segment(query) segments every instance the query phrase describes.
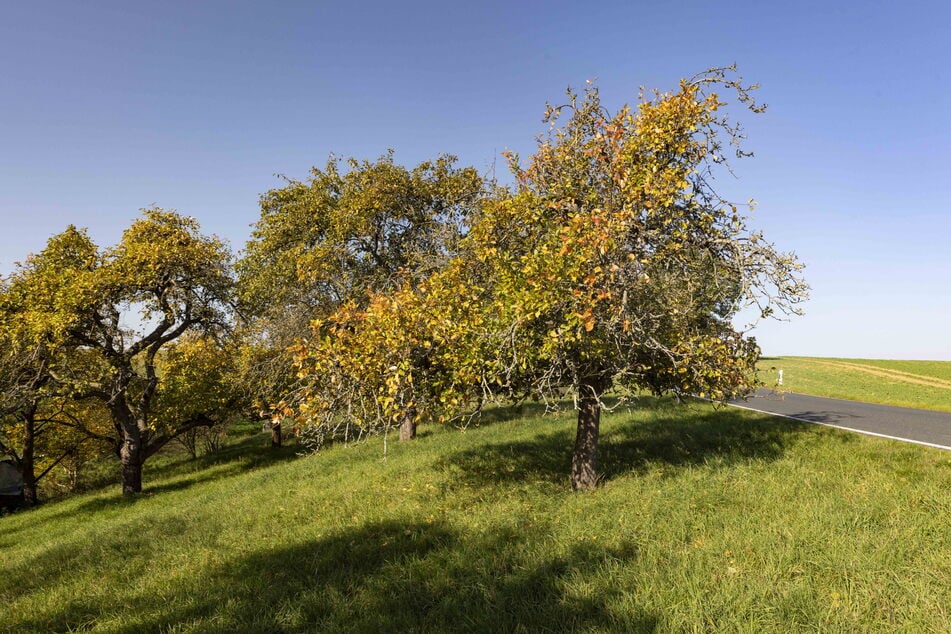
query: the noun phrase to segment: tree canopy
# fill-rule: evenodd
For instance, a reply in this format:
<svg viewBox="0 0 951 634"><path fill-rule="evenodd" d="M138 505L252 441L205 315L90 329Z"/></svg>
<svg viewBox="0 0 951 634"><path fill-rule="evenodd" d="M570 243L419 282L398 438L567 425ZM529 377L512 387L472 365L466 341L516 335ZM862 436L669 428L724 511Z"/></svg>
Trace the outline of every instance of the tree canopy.
<svg viewBox="0 0 951 634"><path fill-rule="evenodd" d="M724 400L752 388L759 349L753 337L732 324L739 311L753 307L763 316L796 314L808 291L796 255L781 252L750 226L744 208L719 195L715 179L732 173L730 161L747 156L741 130L728 113L763 110L731 67L683 79L674 91L640 94L637 104L607 111L594 84L545 110L546 129L527 161L507 152L513 185L500 188L446 154L408 169L395 163L392 151L373 162L331 158L304 181L290 180L261 196L261 217L233 271L229 248L214 236L203 235L196 220L162 209L146 209L112 248L99 248L84 231L70 226L0 282L0 449L15 458L32 484L38 446L43 472L90 438L111 448L120 459L124 494L140 492L143 463L172 439L227 418L239 405L254 401L258 413L270 413L278 439L281 421L292 417L315 448L329 436L351 438L399 428L401 440L411 438L421 421L461 421L478 413L485 403L537 398L555 407L569 397L579 412L570 481L576 490L596 487L599 421L606 394L623 397L645 391ZM240 345L226 339L240 323Z"/></svg>
<svg viewBox="0 0 951 634"><path fill-rule="evenodd" d="M551 401L572 393L580 414L572 467L572 486L582 489L595 487L598 425L603 395L612 388L701 395L720 400L754 385L755 340L731 326L731 319L741 307L756 303L763 315L795 312L806 291L795 256L779 252L758 233L750 230L738 207L720 197L712 185L714 174L726 167L726 147L744 157L739 130L723 113L725 104L713 88L727 89L752 111L760 111L747 88L727 69L716 69L680 83L677 92L655 94L611 114L603 108L596 87L568 95L568 103L545 111L550 126L525 168L513 154L508 157L517 185L485 201L457 256L421 283L371 300L365 309L350 305L320 324L314 340L299 349L301 373L311 381L299 408L304 419L351 413L356 402L375 404L375 421L383 427L407 415L420 416L418 394L430 392L429 407L449 404L447 417L484 397L533 395Z"/></svg>
<svg viewBox="0 0 951 634"><path fill-rule="evenodd" d="M212 336L230 328L233 284L228 248L216 238L203 236L195 219L159 209L149 209L125 231L118 245L100 250L84 231L71 227L50 239L45 249L19 266L7 282L5 298L9 320L5 320L6 333L26 345L46 349L45 370L54 394L80 401L93 398L109 411L115 433L98 436L110 441L121 460L123 493L140 492L142 463L175 436L196 425L213 424L214 407L184 407L187 400L180 394L182 381L174 382L176 364L172 361L167 376L160 376L161 352L190 334ZM160 416L155 405L172 400L180 401L177 414ZM174 346L176 351L187 350L185 341ZM200 381L195 387L205 390L209 387Z"/></svg>
<svg viewBox="0 0 951 634"><path fill-rule="evenodd" d="M307 181L287 180L286 186L266 192L261 198L261 215L237 267L241 282L241 296L250 311L265 313L271 309L305 308L306 315L325 314L351 298L364 302L368 292L396 288L402 274L419 278L438 268L453 251L483 190L482 179L473 168L455 168L456 158L447 154L409 169L395 163L392 151L373 162L349 159L345 163L332 155L323 169L313 168Z"/></svg>
<svg viewBox="0 0 951 634"><path fill-rule="evenodd" d="M483 194L484 181L472 167L456 167L456 157L445 154L409 169L395 163L392 151L375 161L341 160L332 155L323 169L313 168L307 181L291 180L261 197L261 216L237 266L241 301L245 315L249 317L242 367L246 382L262 410L277 410L276 420L282 419L277 397L296 388L296 375L288 348L306 333L312 320L326 317L345 305L366 306L374 293L389 292L407 284L414 284L441 267L456 251Z"/></svg>

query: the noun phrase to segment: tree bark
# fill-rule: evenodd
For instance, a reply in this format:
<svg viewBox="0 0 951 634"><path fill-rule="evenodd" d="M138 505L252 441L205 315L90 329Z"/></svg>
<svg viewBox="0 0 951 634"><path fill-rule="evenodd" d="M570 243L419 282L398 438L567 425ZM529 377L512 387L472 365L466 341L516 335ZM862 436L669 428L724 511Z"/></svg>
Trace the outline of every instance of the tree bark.
<svg viewBox="0 0 951 634"><path fill-rule="evenodd" d="M404 441L413 440L416 436L417 431L416 412L415 407L411 407L405 413L399 429L399 440Z"/></svg>
<svg viewBox="0 0 951 634"><path fill-rule="evenodd" d="M126 433L120 452L122 488L123 496L129 496L141 493L142 489L142 465L144 458L141 442Z"/></svg>
<svg viewBox="0 0 951 634"><path fill-rule="evenodd" d="M24 424L23 449L20 460L20 466L23 482L24 504L28 506L35 506L38 502L38 497L35 470L35 422L36 408L35 404L23 412L22 416Z"/></svg>
<svg viewBox="0 0 951 634"><path fill-rule="evenodd" d="M594 490L598 482L597 468L597 454L601 406L599 398L602 390L596 381L583 381L579 387L579 406L576 439L572 456L571 477L571 482L573 490Z"/></svg>
<svg viewBox="0 0 951 634"><path fill-rule="evenodd" d="M275 423L271 422L271 448L278 448L282 447L282 427L280 422Z"/></svg>

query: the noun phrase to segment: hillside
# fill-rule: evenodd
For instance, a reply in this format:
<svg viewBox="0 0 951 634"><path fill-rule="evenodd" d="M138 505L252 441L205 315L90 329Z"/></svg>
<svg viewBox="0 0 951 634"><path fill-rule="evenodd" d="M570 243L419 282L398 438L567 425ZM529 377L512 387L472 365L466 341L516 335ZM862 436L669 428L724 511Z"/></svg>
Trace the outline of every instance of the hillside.
<svg viewBox="0 0 951 634"><path fill-rule="evenodd" d="M942 411L951 411L951 361L911 361L792 357L762 358L758 365L760 380L770 387L777 387L778 371L783 370L782 389L812 395Z"/></svg>
<svg viewBox="0 0 951 634"><path fill-rule="evenodd" d="M293 447L277 452L264 449L265 439L248 428L220 453L192 462L171 455L146 473L146 493L131 500L120 497L117 485L0 519L0 632L84 630L101 632L506 631L947 631L951 623L951 530L951 454L708 405L643 399L637 412L618 410L604 418L602 454L603 485L593 494L571 494L566 475L574 429L570 415L544 416L528 407L519 419L500 409L466 432L424 426L413 443L374 441L301 457Z"/></svg>

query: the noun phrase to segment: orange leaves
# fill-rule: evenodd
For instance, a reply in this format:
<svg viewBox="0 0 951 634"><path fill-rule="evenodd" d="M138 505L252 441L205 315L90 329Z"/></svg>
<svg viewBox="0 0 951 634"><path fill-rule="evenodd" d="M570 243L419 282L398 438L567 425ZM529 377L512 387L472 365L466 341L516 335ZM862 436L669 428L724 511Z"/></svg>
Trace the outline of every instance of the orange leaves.
<svg viewBox="0 0 951 634"><path fill-rule="evenodd" d="M411 404L432 409L432 419L441 419L479 392L557 392L583 376L622 377L635 387L698 389L715 395L722 384L742 381L745 341L728 328L728 311L744 288L737 278L747 263L731 250L710 248L743 233L743 224L729 225L728 212L700 176L710 167L720 120L714 115L721 102L702 93L700 81L682 83L679 91L656 95L633 111L626 107L613 116L605 113L595 88L568 95L568 105L548 112L552 126L523 170L514 155L506 155L519 183L511 189L497 189L481 209L455 257L414 287L371 296L364 310L342 315L339 327L327 327L311 351L314 382L336 376L332 394L348 393L348 407L367 402L378 420L388 421ZM568 120L554 125L558 112L572 113Z"/></svg>
<svg viewBox="0 0 951 634"><path fill-rule="evenodd" d="M586 332L590 332L594 329L595 323L595 319L592 308L588 308L582 313L577 316L582 326Z"/></svg>
<svg viewBox="0 0 951 634"><path fill-rule="evenodd" d="M474 359L470 351L481 313L473 302L480 291L473 285L465 284L462 270L450 265L415 288L405 287L389 293L374 293L364 309L351 302L344 305L321 325L322 333L307 348L305 357L299 358L299 370L312 390L298 405L314 425L333 425L342 408L367 431L380 431L408 419L451 417L469 400L473 384L478 381L479 373L473 370Z"/></svg>

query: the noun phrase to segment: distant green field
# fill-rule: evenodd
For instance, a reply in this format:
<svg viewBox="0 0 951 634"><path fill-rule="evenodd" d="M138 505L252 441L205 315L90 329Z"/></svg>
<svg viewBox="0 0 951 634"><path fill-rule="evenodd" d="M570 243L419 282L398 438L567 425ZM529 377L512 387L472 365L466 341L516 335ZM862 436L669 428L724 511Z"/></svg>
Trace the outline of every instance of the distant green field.
<svg viewBox="0 0 951 634"><path fill-rule="evenodd" d="M951 411L951 362L931 361L903 361L797 357L763 358L758 365L760 379L769 387L777 387L778 370L783 369L783 389L806 394L942 411Z"/></svg>
<svg viewBox="0 0 951 634"><path fill-rule="evenodd" d="M876 366L888 370L894 370L922 375L946 381L951 383L951 362L943 361L912 361L890 360L854 360L864 364Z"/></svg>
<svg viewBox="0 0 951 634"><path fill-rule="evenodd" d="M594 494L574 494L568 486L569 454L574 435L573 413L546 416L527 405L521 418L503 410L488 411L482 425L463 432L424 425L413 443L390 443L385 459L381 439L350 447L332 446L315 456L296 456L294 447L266 450L267 438L248 428L226 450L193 462L172 454L147 465L145 494L133 499L121 499L117 485L0 519L0 632L635 632L947 632L951 623L951 453L728 408L643 398L633 412L619 409L603 418L601 458L604 483Z"/></svg>

